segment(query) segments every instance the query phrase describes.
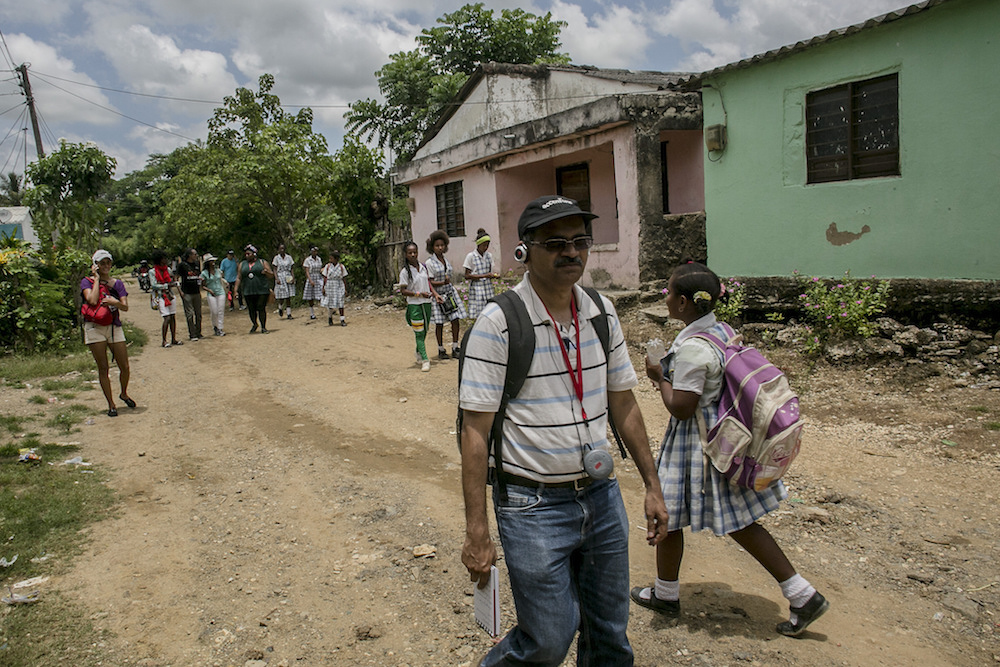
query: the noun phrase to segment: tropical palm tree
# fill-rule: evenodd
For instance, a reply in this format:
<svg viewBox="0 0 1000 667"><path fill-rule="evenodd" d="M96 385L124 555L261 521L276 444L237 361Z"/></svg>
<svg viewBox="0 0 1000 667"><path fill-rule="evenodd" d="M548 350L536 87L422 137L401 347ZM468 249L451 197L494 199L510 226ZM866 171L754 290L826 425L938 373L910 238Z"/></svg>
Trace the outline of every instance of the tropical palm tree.
<svg viewBox="0 0 1000 667"><path fill-rule="evenodd" d="M0 205L5 206L22 206L22 177L15 172L11 171L6 175L0 175Z"/></svg>

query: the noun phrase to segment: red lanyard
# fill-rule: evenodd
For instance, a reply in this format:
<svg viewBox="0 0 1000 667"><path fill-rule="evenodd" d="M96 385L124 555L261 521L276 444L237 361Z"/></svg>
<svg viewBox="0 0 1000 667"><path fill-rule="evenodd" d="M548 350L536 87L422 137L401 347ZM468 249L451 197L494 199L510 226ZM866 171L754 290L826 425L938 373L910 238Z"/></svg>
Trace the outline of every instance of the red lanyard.
<svg viewBox="0 0 1000 667"><path fill-rule="evenodd" d="M577 310L575 304L575 298L571 302L571 309L575 330L576 343L577 369L575 373L572 367L569 356L556 320L545 305L546 311L550 318L556 328L556 335L559 342L561 352L576 395L581 405L581 409L583 420L587 422L587 417L585 409L583 406L583 370L581 361L580 328Z"/></svg>

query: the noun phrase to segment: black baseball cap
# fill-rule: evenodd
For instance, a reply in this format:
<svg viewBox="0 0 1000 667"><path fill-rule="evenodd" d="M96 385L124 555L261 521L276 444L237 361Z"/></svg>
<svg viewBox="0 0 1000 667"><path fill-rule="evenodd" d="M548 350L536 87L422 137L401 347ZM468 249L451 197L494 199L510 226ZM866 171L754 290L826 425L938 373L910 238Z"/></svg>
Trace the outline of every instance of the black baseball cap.
<svg viewBox="0 0 1000 667"><path fill-rule="evenodd" d="M520 239L524 238L527 231L537 228L551 221L574 216L581 216L588 225L594 219L600 217L592 213L581 210L578 204L575 200L558 195L547 195L538 198L529 203L521 214L518 224L518 234Z"/></svg>

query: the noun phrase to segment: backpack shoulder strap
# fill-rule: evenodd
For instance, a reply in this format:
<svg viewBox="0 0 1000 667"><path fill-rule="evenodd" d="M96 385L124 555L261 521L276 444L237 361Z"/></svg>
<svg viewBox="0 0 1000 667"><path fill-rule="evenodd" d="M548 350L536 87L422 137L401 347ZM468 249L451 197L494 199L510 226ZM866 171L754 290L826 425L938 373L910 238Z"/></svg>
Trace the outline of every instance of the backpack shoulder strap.
<svg viewBox="0 0 1000 667"><path fill-rule="evenodd" d="M522 298L512 291L506 291L495 296L492 300L499 305L506 319L508 331L508 354L504 393L513 398L518 394L527 376L533 356L535 344L534 327Z"/></svg>
<svg viewBox="0 0 1000 667"><path fill-rule="evenodd" d="M600 340L605 354L606 363L609 363L610 347L610 331L607 311L604 306L602 297L596 289L592 287L583 287L583 289L596 305L599 310L599 314L590 320L591 321ZM627 459L627 452L613 419L611 418L609 409L608 421L618 446L623 459Z"/></svg>

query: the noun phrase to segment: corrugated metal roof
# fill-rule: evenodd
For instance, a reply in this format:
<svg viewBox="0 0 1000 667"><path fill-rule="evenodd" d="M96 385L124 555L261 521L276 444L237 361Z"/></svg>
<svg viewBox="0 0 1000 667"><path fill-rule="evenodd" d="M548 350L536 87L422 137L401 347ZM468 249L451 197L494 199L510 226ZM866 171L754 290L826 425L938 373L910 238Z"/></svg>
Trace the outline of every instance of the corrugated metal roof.
<svg viewBox="0 0 1000 667"><path fill-rule="evenodd" d="M682 88L691 88L699 86L701 81L719 74L777 60L819 45L835 41L855 34L859 32L883 25L920 13L942 4L957 0L927 0L869 19L861 23L833 30L828 33L760 54L685 78L679 83Z"/></svg>

